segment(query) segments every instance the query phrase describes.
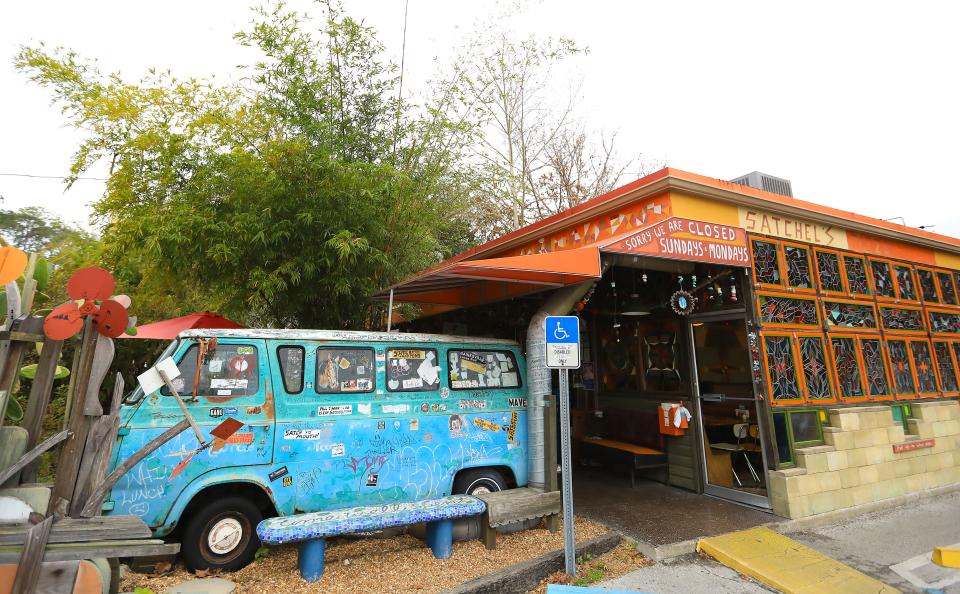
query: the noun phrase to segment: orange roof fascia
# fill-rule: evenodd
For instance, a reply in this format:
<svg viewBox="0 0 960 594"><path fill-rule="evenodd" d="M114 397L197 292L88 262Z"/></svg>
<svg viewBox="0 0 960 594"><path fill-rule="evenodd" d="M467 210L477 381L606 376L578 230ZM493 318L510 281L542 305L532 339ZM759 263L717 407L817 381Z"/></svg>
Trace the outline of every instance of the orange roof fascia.
<svg viewBox="0 0 960 594"><path fill-rule="evenodd" d="M520 256L464 261L455 265L451 272L460 273L470 268L487 269L492 269L504 271L574 275L592 278L600 278L601 269L599 251L595 245L582 248ZM517 276L518 280L523 277Z"/></svg>

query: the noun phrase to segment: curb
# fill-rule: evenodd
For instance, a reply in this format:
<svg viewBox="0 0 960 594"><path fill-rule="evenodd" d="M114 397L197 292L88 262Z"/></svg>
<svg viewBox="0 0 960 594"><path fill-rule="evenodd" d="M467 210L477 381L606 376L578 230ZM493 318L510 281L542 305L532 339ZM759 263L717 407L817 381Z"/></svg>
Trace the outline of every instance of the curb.
<svg viewBox="0 0 960 594"><path fill-rule="evenodd" d="M550 574L564 569L564 551L560 549L546 554L540 557L525 561L465 583L453 589L447 590L442 594L522 594L534 588ZM577 544L576 549L577 558L588 553L595 556L603 554L611 550L621 542L622 536L615 532L610 532L602 536Z"/></svg>

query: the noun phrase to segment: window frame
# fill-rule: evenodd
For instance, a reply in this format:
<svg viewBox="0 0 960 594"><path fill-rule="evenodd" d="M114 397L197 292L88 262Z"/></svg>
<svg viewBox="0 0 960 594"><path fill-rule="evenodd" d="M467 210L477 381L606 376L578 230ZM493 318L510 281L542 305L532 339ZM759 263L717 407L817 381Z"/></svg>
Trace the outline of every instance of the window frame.
<svg viewBox="0 0 960 594"><path fill-rule="evenodd" d="M813 408L796 408L787 410L778 410L771 414L784 414L787 442L792 458L789 462L784 462L778 459L777 469L793 468L797 466L796 459L796 448L811 447L825 444L823 437L823 428L824 424L821 418L821 410ZM812 412L816 412L818 431L820 438L819 440L799 442L796 441L793 429L792 415L795 412L807 413ZM776 438L776 432L775 428L776 422L772 420L772 427L774 430L774 440L773 447L777 449Z"/></svg>
<svg viewBox="0 0 960 594"><path fill-rule="evenodd" d="M841 403L858 403L867 402L871 400L868 389L868 385L866 375L866 367L862 356L862 352L858 334L847 332L835 332L827 334L827 338L830 344L830 355L832 362L831 371L834 375L837 388L837 397ZM864 395L860 397L852 396L845 396L842 391L836 357L833 346L833 339L847 339L852 340L854 356L857 362L860 379Z"/></svg>
<svg viewBox="0 0 960 594"><path fill-rule="evenodd" d="M323 344L317 346L314 350L313 354L315 361L313 368L314 377L313 388L313 393L319 397L323 397L365 394L375 393L378 382L378 373L376 369L376 350L372 347L349 345L351 346ZM371 354L371 367L372 371L371 386L370 390L336 391L328 391L322 392L318 391L319 387L320 363L319 350L368 350Z"/></svg>
<svg viewBox="0 0 960 594"><path fill-rule="evenodd" d="M955 281L955 275L953 270L934 268L933 271L937 280L936 285L940 301L940 306L947 307L960 307L960 295L957 291L958 287ZM955 302L953 303L947 303L944 298L940 278L941 274L946 275L952 289Z"/></svg>
<svg viewBox="0 0 960 594"><path fill-rule="evenodd" d="M472 349L464 347L450 347L446 349L446 377L449 388L452 391L491 390L508 390L523 389L524 385L524 381L519 369L516 355L508 349ZM451 353L464 351L470 352L497 353L507 354L513 362L519 385L510 387L498 386L490 386L468 387L455 388L450 377L450 357Z"/></svg>
<svg viewBox="0 0 960 594"><path fill-rule="evenodd" d="M914 266L914 276L920 300L923 304L932 304L935 306L943 304L943 298L941 292L940 285L936 269L924 266ZM924 296L922 286L919 279L921 270L931 273L933 276L933 283L937 301L929 301Z"/></svg>
<svg viewBox="0 0 960 594"><path fill-rule="evenodd" d="M888 303L882 303L877 306L879 315L878 320L880 327L884 332L900 334L912 334L916 336L927 336L927 327L929 322L923 308L920 306L904 305ZM903 309L917 311L920 315L920 320L923 327L919 330L888 328L884 326L882 315L883 309Z"/></svg>
<svg viewBox="0 0 960 594"><path fill-rule="evenodd" d="M893 268L894 264L892 260L880 257L867 257L866 260L868 268L870 282L874 293L874 297L878 302L882 301L891 302L899 302L903 300L898 298L899 292L896 276ZM880 294L874 277L874 272L872 266L874 262L886 264L889 270L894 295L892 297Z"/></svg>
<svg viewBox="0 0 960 594"><path fill-rule="evenodd" d="M913 381L914 388L914 392L910 394L900 394L897 388L895 376L892 384L896 398L896 400L914 400L920 398L919 385L913 355L910 346L910 339L915 337L908 334L899 334L892 335L889 334L884 337L884 349L889 361L892 375L894 365L892 359L889 343L891 341L902 341L905 343L907 352L907 361Z"/></svg>
<svg viewBox="0 0 960 594"><path fill-rule="evenodd" d="M910 337L908 340L909 344L908 346L914 373L915 383L918 398L932 398L939 397L943 394L939 391L940 381L939 372L935 360L935 356L932 346L932 341L928 338ZM921 391L921 386L919 382L919 375L912 346L916 342L926 343L933 364L934 380L934 384L937 390L933 392L925 392Z"/></svg>
<svg viewBox="0 0 960 594"><path fill-rule="evenodd" d="M895 286L895 292L898 301L906 303L917 304L922 303L922 292L920 289L915 267L912 263L900 261L891 260L891 269ZM907 268L913 282L915 293L915 299L911 299L900 296L900 281L896 271L898 266Z"/></svg>
<svg viewBox="0 0 960 594"><path fill-rule="evenodd" d="M931 354L936 366L937 385L940 390L941 395L947 397L960 395L960 366L956 356L956 351L952 343L957 342L946 339L930 339L931 347ZM932 346L938 342L946 345L948 353L950 357L958 389L953 391L948 391L944 389L939 363L937 358L936 351Z"/></svg>
<svg viewBox="0 0 960 594"><path fill-rule="evenodd" d="M809 331L815 328L819 329L823 328L822 314L819 301L815 295L792 292L757 291L755 300L756 306L757 319L762 327L774 329L788 329L805 330ZM810 301L814 302L814 309L817 320L815 324L775 323L763 321L761 302L761 297L779 297Z"/></svg>
<svg viewBox="0 0 960 594"><path fill-rule="evenodd" d="M895 400L896 396L896 389L894 383L892 365L888 357L888 351L884 337L878 333L874 335L862 335L858 336L857 344L858 354L863 365L862 370L862 374L869 400L881 402ZM887 395L875 396L869 393L869 384L867 372L867 367L862 344L864 340L877 340L879 347L879 354L884 370L888 393Z"/></svg>
<svg viewBox="0 0 960 594"><path fill-rule="evenodd" d="M875 333L879 331L881 322L878 315L877 305L872 301L867 301L845 298L824 298L818 300L820 305L822 318L824 326L828 332L842 332L846 333L850 332L857 333L863 332L870 333ZM831 325L826 310L826 303L833 302L851 304L870 307L873 311L876 327L852 327Z"/></svg>
<svg viewBox="0 0 960 594"><path fill-rule="evenodd" d="M765 288L783 291L787 289L785 270L785 264L781 247L781 241L776 239L765 236L752 235L747 238L749 243L751 262L751 273L754 283L757 288ZM776 251L776 258L778 269L780 273L780 283L775 283L761 282L756 273L754 253L754 241L773 244Z"/></svg>
<svg viewBox="0 0 960 594"><path fill-rule="evenodd" d="M875 299L877 295L869 260L871 260L864 254L859 254L855 252L840 252L842 257L844 283L847 294L854 298L864 298ZM854 293L850 287L849 276L847 272L847 259L857 259L861 261L863 265L866 282L869 293Z"/></svg>
<svg viewBox="0 0 960 594"><path fill-rule="evenodd" d="M837 403L839 396L839 389L831 372L833 366L830 357L830 353L826 346L828 337L822 332L793 332L793 336L800 365L800 374L802 385L801 393L804 398L804 403L814 405ZM805 375L803 371L804 362L803 357L803 351L799 344L801 338L812 338L819 339L824 353L824 360L825 370L830 388L831 398L811 398Z"/></svg>
<svg viewBox="0 0 960 594"><path fill-rule="evenodd" d="M265 384L261 368L261 351L258 344L249 342L241 342L248 339L236 339L236 342L228 339L220 338L217 342L217 349L223 346L246 347L252 347L256 356L256 366L257 388L250 393L225 395L211 394L203 394L198 391L197 395L192 394L192 389L179 394L186 404L198 402L198 398L212 398L228 400L254 397L260 394ZM195 347L199 350L200 342L191 338L184 342L186 346L179 359L174 359L179 369L180 364L187 356L191 349ZM163 397L173 398L173 396L168 387L164 385L156 391ZM187 377L181 373L181 377ZM177 357L175 352L173 357Z"/></svg>
<svg viewBox="0 0 960 594"><path fill-rule="evenodd" d="M783 265L782 272L783 285L780 286L783 290L800 293L815 294L818 286L819 278L814 278L816 271L813 261L813 253L814 249L813 245L807 245L791 241L780 241L778 251L780 257ZM786 246L802 249L806 252L806 256L810 278L810 287L808 288L791 286L789 282L789 275L787 270L786 255Z"/></svg>
<svg viewBox="0 0 960 594"><path fill-rule="evenodd" d="M820 295L831 296L845 297L850 295L844 260L843 258L844 254L837 250L826 248L821 248L817 247L813 249L813 258L816 271L817 281L816 285ZM839 291L824 289L821 281L819 261L816 256L819 253L828 253L834 255L837 259L837 264L841 282L841 290Z"/></svg>
<svg viewBox="0 0 960 594"><path fill-rule="evenodd" d="M797 365L801 360L797 342L794 337L795 333L786 331L761 332L760 339L765 376L765 384L767 391L767 400L773 406L792 406L805 404L805 388L802 367ZM772 374L770 373L769 358L766 346L767 337L784 337L788 340L793 358L794 368L797 380L798 399L774 399L772 387Z"/></svg>
<svg viewBox="0 0 960 594"><path fill-rule="evenodd" d="M384 350L385 363L384 368L384 386L388 392L393 393L437 392L439 392L443 384L444 372L443 366L439 357L439 349L435 347L414 346L408 345L403 346L391 345L387 345ZM438 375L438 380L435 387L427 389L419 388L407 389L401 388L393 389L389 387L389 376L388 378L391 357L390 354L392 350L421 350L434 353L436 362L440 368Z"/></svg>
<svg viewBox="0 0 960 594"><path fill-rule="evenodd" d="M277 366L285 394L292 396L303 394L306 384L306 373L307 369L306 364L306 347L300 344L278 344L274 349L277 360ZM280 362L280 349L287 349L289 348L296 348L301 350L302 357L301 382L300 390L296 392L292 392L287 388L285 375L283 366Z"/></svg>
<svg viewBox="0 0 960 594"><path fill-rule="evenodd" d="M960 332L945 332L934 330L934 326L932 322L931 313L942 313L960 316L960 309L944 307L924 307L926 313L925 320L930 336L948 338L960 338Z"/></svg>

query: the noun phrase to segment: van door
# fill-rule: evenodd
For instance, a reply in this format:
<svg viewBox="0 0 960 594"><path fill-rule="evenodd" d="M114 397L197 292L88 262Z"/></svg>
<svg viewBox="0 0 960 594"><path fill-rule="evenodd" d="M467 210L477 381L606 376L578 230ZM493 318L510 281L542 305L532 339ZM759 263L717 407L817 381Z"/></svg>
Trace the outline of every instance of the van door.
<svg viewBox="0 0 960 594"><path fill-rule="evenodd" d="M181 373L173 383L210 446L201 451L193 431L189 429L182 432L130 470L113 489L114 513L138 515L153 528L160 528L181 492L203 475L219 471L225 474L232 468L271 464L273 458L274 400L265 341L245 338L221 338L215 343L205 342L205 353L200 352L203 341L184 340L173 356ZM176 401L165 387L145 396L121 433L118 461L127 458L184 417ZM228 418L237 421L220 427ZM170 518L170 525L178 519Z"/></svg>

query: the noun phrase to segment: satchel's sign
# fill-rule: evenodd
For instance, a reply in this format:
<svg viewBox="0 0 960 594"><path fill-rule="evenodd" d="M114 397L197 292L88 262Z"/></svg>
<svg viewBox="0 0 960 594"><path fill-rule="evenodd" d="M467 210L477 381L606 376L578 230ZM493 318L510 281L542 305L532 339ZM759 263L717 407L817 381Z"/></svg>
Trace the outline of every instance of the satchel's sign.
<svg viewBox="0 0 960 594"><path fill-rule="evenodd" d="M848 248L847 239L845 231L836 227L758 210L739 207L739 223L747 232L766 235L784 239L838 248Z"/></svg>
<svg viewBox="0 0 960 594"><path fill-rule="evenodd" d="M611 244L604 246L603 250L616 252L728 265L750 266L750 258L745 232L742 228L674 217L667 220L643 229Z"/></svg>

